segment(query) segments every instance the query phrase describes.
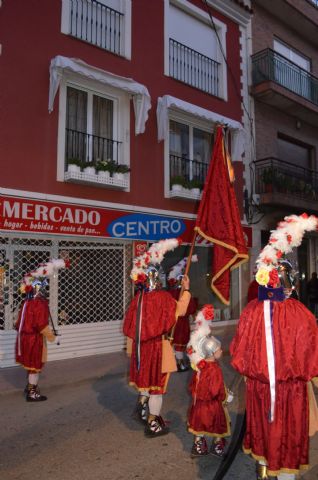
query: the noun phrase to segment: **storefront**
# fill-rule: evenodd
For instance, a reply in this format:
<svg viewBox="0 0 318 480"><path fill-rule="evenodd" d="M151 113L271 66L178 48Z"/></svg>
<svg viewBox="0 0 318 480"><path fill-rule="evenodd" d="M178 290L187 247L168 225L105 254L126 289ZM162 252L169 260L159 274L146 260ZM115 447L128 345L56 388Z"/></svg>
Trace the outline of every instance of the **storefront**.
<svg viewBox="0 0 318 480"><path fill-rule="evenodd" d="M60 334L60 345L49 345L49 359L56 360L119 351L124 347L125 340L121 332L122 320L133 292L129 276L132 258L147 248L148 243L164 238L181 237L183 245L165 259L164 267L166 271L186 254L193 234L194 218L138 212L132 210L121 210L38 199L0 196L0 367L14 366L14 345L16 333L13 327L22 299L18 292L19 284L23 275L35 268L42 262L58 257L69 258L71 265L70 269L60 271L59 275L50 279L49 300L52 319ZM211 250L205 243L199 242L196 248L200 261L192 267L192 290L194 295L199 297L199 303L215 302L208 287ZM233 273L232 301L234 316L240 307L241 289L241 268ZM218 320L230 320L231 309L218 309ZM247 238L251 233L247 230Z"/></svg>

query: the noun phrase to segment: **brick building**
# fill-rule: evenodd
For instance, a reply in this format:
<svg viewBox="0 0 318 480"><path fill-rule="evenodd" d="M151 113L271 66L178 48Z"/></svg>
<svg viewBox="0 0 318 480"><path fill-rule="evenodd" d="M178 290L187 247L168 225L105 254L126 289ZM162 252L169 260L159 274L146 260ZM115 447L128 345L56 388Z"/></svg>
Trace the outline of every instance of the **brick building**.
<svg viewBox="0 0 318 480"><path fill-rule="evenodd" d="M318 38L318 3L314 0L283 0L262 2L253 0L252 39L253 43L251 93L254 100L255 116L255 161L253 168L255 179L255 191L258 197L261 212L254 212L254 221L263 218L254 228L254 236L255 248L253 253L254 259L260 247L267 243L269 232L286 215L305 212L317 215L318 205L317 149L318 145L317 131L318 121L318 58L317 54ZM313 234L306 238L292 259L300 273L301 283L300 292L302 301L306 302L305 285L311 272L317 269L317 236Z"/></svg>
<svg viewBox="0 0 318 480"><path fill-rule="evenodd" d="M227 123L236 174L236 188L243 219L244 162L250 163L248 123L243 103L248 105L248 43L251 11L241 2L212 0L53 0L46 2L35 0L3 0L0 12L1 50L0 63L1 118L0 249L1 271L0 335L0 366L13 365L14 321L21 299L17 292L21 276L51 257L64 256L70 259L72 267L50 280L50 307L53 320L62 333L61 346L52 345L50 359L67 358L119 350L125 343L120 329L123 315L132 294L129 273L132 257L141 252L148 242L168 237L181 236L185 245L166 259L166 268L184 255L191 236L199 199L210 159L214 126L219 122ZM210 249L198 246L200 261L193 269L192 289L201 302L215 301L207 286ZM219 311L221 319L238 316L244 290L244 270L233 274L232 310Z"/></svg>

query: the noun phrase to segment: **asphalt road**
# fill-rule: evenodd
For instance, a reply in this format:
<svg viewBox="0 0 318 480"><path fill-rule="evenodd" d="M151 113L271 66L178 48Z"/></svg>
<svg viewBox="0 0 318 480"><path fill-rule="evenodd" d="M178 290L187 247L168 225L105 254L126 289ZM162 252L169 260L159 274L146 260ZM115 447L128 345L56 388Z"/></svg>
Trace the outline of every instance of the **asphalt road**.
<svg viewBox="0 0 318 480"><path fill-rule="evenodd" d="M137 395L127 384L123 375L108 375L98 380L88 380L75 384L46 389L44 393L49 397L47 402L32 404L25 402L21 392L0 396L1 425L0 432L0 480L110 480L133 479L144 480L197 479L212 480L221 459L209 455L203 458L191 459L192 435L186 431L186 417L189 400L187 388L190 372L173 374L169 386L169 392L164 400L163 417L170 421L171 433L165 436L153 439L145 438L142 427L130 417ZM255 462L240 451L224 480L255 480ZM229 386L233 385L235 391L242 390L242 382L238 385L238 378L224 358L223 363L224 374ZM233 427L235 427L236 414L243 409L237 396L230 408ZM305 480L317 480L318 476L317 466L301 478Z"/></svg>

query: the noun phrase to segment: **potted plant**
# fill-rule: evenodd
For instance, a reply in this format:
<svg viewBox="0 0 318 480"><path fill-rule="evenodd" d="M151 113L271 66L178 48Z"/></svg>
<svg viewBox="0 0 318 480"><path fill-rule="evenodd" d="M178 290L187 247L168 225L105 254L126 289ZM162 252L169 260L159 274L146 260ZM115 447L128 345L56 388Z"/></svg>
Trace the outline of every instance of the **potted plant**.
<svg viewBox="0 0 318 480"><path fill-rule="evenodd" d="M194 178L188 182L187 186L190 190L193 195L200 195L200 191L202 190L203 184L201 180L197 179Z"/></svg>
<svg viewBox="0 0 318 480"><path fill-rule="evenodd" d="M88 175L96 175L96 173L95 166L93 162L84 162L83 165L83 173L86 173Z"/></svg>
<svg viewBox="0 0 318 480"><path fill-rule="evenodd" d="M274 191L273 190L273 184L275 180L276 176L276 172L274 168L272 166L264 169L262 173L262 179L265 189L265 191L266 193Z"/></svg>
<svg viewBox="0 0 318 480"><path fill-rule="evenodd" d="M81 171L82 161L77 158L68 158L67 161L67 171L70 172L74 172L78 173Z"/></svg>
<svg viewBox="0 0 318 480"><path fill-rule="evenodd" d="M130 169L128 165L124 164L115 164L113 176L114 176L114 179L119 180L123 180L124 178L124 174L125 174L130 172Z"/></svg>
<svg viewBox="0 0 318 480"><path fill-rule="evenodd" d="M175 175L171 179L171 190L177 192L178 192L182 191L186 184L186 181L184 177Z"/></svg>
<svg viewBox="0 0 318 480"><path fill-rule="evenodd" d="M108 178L110 177L110 173L113 171L113 167L111 161L112 160L97 160L96 166L96 170L98 174L99 177Z"/></svg>

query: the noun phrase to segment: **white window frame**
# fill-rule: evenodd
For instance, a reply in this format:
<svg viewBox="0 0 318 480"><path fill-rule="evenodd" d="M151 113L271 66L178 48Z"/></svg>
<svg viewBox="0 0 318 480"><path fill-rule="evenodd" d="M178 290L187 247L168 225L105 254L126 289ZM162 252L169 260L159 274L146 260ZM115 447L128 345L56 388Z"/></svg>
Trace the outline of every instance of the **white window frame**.
<svg viewBox="0 0 318 480"><path fill-rule="evenodd" d="M98 82L76 77L76 75L68 74L63 76L60 83L58 129L57 164L57 181L64 182L65 168L65 140L66 118L67 86L79 89L87 92L91 95L95 95L109 99L114 102L113 123L113 139L120 142L118 163L130 166L130 94L121 91L109 86L99 84ZM89 130L89 123L86 128ZM88 110L88 118L90 114Z"/></svg>
<svg viewBox="0 0 318 480"><path fill-rule="evenodd" d="M118 11L124 15L123 28L121 39L120 51L120 55L129 60L131 60L131 33L132 13L131 0L118 0L119 8L118 6ZM70 0L62 0L61 19L61 32L67 35L70 35ZM111 3L107 0L97 0L107 6L113 9L113 3ZM78 39L82 41L84 40Z"/></svg>
<svg viewBox="0 0 318 480"><path fill-rule="evenodd" d="M185 113L169 109L169 117L168 115L169 128L170 130L170 120L172 120L189 126L189 159L193 161L193 127L207 132L213 134L214 125L212 122L201 120ZM164 141L164 179L164 192L165 198L170 198L174 195L171 195L170 180L170 134ZM191 198L190 194L188 198Z"/></svg>
<svg viewBox="0 0 318 480"><path fill-rule="evenodd" d="M212 27L210 17L208 13L190 3L188 0L164 0L164 74L169 77L169 27L168 29L169 21L169 14L170 4L182 10L186 13L200 21ZM227 69L226 62L218 44L217 53L217 58L215 59L220 65L219 72L220 76L219 81L219 93L218 98L221 98L226 101L228 100L227 75ZM217 30L218 36L221 42L224 54L227 56L226 47L226 39L227 27L228 26L213 16L213 21Z"/></svg>

